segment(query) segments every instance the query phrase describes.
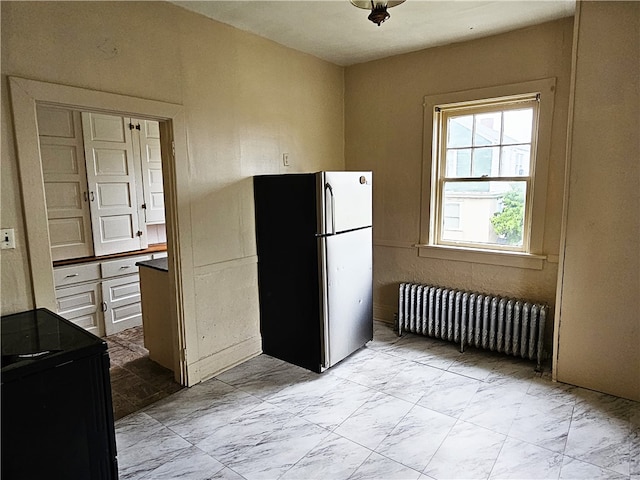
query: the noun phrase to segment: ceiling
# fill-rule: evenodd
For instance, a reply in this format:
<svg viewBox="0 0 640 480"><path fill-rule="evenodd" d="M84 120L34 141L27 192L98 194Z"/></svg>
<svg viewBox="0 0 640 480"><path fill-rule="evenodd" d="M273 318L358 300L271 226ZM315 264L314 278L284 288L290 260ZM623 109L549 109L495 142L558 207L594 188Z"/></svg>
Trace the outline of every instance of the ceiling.
<svg viewBox="0 0 640 480"><path fill-rule="evenodd" d="M277 1L211 0L207 1L172 1L176 5L300 51L305 52L341 66L345 66L418 50L483 37L574 15L575 0L529 0L523 1L501 0L488 1L482 0L410 0L388 10L392 17L379 27L367 19L368 11L355 7L347 0L282 0Z"/></svg>

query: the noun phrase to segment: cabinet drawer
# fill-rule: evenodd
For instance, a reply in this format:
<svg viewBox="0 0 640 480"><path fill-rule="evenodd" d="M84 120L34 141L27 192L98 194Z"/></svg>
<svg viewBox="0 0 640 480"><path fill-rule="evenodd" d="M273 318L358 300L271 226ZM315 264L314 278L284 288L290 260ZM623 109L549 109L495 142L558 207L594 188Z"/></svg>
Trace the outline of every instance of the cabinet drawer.
<svg viewBox="0 0 640 480"><path fill-rule="evenodd" d="M107 278L136 273L138 272L138 268L135 264L139 261L148 260L152 258L149 254L144 256L140 256L130 257L118 260L108 261L101 263L102 278Z"/></svg>
<svg viewBox="0 0 640 480"><path fill-rule="evenodd" d="M88 264L83 264L64 267L59 267L54 269L54 279L56 288L99 279L100 277L100 265L97 263L90 263Z"/></svg>

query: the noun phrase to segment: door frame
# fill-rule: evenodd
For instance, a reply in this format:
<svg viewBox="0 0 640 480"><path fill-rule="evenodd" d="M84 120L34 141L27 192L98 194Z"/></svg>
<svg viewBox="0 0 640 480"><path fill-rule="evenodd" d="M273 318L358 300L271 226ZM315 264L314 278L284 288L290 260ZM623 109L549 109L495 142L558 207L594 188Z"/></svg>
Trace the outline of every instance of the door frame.
<svg viewBox="0 0 640 480"><path fill-rule="evenodd" d="M165 186L165 205L167 233L170 289L172 293L171 308L175 320L174 363L174 374L177 381L186 386L198 382L198 378L190 378L186 352L188 345L197 345L195 334L195 298L192 282L193 274L190 219L189 204L187 140L184 109L182 105L15 77L9 77L9 90L12 109L21 190L34 307L56 310L52 257L50 249L43 175L42 171L36 113L36 106L41 103L60 106L82 111L90 111L152 119L160 122L160 129L163 175Z"/></svg>

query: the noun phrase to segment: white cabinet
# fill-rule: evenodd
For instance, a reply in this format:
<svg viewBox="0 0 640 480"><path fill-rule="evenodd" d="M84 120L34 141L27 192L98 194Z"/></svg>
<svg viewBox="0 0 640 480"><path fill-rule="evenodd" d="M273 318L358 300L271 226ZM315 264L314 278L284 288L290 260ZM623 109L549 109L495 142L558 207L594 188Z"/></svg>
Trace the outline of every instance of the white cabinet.
<svg viewBox="0 0 640 480"><path fill-rule="evenodd" d="M44 180L52 259L59 260L105 255L143 249L148 246L147 224L162 228L164 223L164 201L160 145L159 122L150 120L139 120L113 115L82 112L56 107L38 106L37 112L41 157Z"/></svg>
<svg viewBox="0 0 640 480"><path fill-rule="evenodd" d="M136 182L136 166L129 119L117 116L82 112L82 121L88 187L90 200L89 204L93 229L93 243L96 256L146 248L146 236L141 228L141 177Z"/></svg>
<svg viewBox="0 0 640 480"><path fill-rule="evenodd" d="M106 335L110 335L131 327L142 325L142 318L140 286L137 262L150 259L151 255L146 255L102 262L101 267L101 275L103 280L101 284L104 324Z"/></svg>
<svg viewBox="0 0 640 480"><path fill-rule="evenodd" d="M56 301L59 314L63 317L82 327L97 336L104 337L104 327L102 322L100 282L98 281L93 281L87 283L56 289Z"/></svg>
<svg viewBox="0 0 640 480"><path fill-rule="evenodd" d="M136 125L137 130L139 126L139 142L140 162L142 174L142 184L143 188L145 220L147 224L165 224L164 196L160 142L159 122L147 120L132 120Z"/></svg>
<svg viewBox="0 0 640 480"><path fill-rule="evenodd" d="M114 260L88 263L54 268L55 290L58 314L99 336L111 335L128 328L142 325L140 286L137 262L150 259L152 255L138 255Z"/></svg>
<svg viewBox="0 0 640 480"><path fill-rule="evenodd" d="M108 280L102 281L102 296L104 304L103 311L105 331L106 335L111 335L125 329L134 327L142 324L142 316L139 275L135 274Z"/></svg>
<svg viewBox="0 0 640 480"><path fill-rule="evenodd" d="M88 206L89 196L86 177L86 169L82 136L81 116L79 112L48 106L38 106L37 113L40 143L40 150L45 192L51 251L54 260L92 256L94 254L90 214Z"/></svg>

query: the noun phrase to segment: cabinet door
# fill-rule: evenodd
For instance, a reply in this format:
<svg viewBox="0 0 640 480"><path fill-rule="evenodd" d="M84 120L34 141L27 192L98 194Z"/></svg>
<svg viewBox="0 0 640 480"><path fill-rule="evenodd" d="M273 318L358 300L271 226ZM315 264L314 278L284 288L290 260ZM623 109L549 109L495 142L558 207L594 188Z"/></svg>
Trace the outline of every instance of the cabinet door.
<svg viewBox="0 0 640 480"><path fill-rule="evenodd" d="M106 335L111 335L132 327L142 325L141 297L140 292L139 275L135 274L102 281L102 292L103 308L105 331Z"/></svg>
<svg viewBox="0 0 640 480"><path fill-rule="evenodd" d="M56 289L56 295L57 313L67 319L96 335L100 337L104 335L104 331L102 319L102 313L100 310L100 281L94 282Z"/></svg>
<svg viewBox="0 0 640 480"><path fill-rule="evenodd" d="M140 126L139 136L140 150L140 157L145 210L145 220L147 224L165 223L165 218L162 167L160 141L159 124L157 121L145 120L135 120L131 122Z"/></svg>
<svg viewBox="0 0 640 480"><path fill-rule="evenodd" d="M80 112L48 106L37 106L37 115L42 169L43 173L52 259L56 260L93 256L93 246L83 143Z"/></svg>
<svg viewBox="0 0 640 480"><path fill-rule="evenodd" d="M146 237L139 223L139 201L136 191L136 173L129 120L123 117L82 112L82 119L85 155L87 164L87 175L95 255L102 255L146 248Z"/></svg>

